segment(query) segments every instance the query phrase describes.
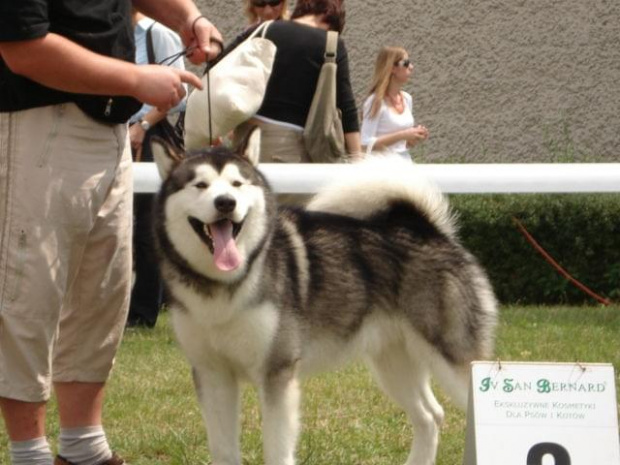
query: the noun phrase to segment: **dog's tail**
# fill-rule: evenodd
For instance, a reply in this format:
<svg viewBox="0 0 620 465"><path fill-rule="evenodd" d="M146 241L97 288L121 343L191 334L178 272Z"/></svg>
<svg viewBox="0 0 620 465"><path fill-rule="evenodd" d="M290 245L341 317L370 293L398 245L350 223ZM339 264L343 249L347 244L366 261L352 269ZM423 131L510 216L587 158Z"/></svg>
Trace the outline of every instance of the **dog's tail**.
<svg viewBox="0 0 620 465"><path fill-rule="evenodd" d="M456 237L455 216L451 213L447 200L436 185L421 175L420 171L413 163L394 157L374 157L352 166L352 174L345 179L334 183L317 194L308 205L308 210L328 212L362 219L370 217L374 214L387 208L395 201L406 201L411 203L422 213L443 233L450 237Z"/></svg>

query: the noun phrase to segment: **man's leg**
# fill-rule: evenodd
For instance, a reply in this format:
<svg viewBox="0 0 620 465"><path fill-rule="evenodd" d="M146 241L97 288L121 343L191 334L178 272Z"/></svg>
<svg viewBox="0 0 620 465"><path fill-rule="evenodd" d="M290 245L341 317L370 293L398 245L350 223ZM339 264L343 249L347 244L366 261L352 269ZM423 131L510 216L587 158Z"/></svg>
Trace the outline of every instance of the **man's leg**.
<svg viewBox="0 0 620 465"><path fill-rule="evenodd" d="M58 404L61 427L59 441L59 455L71 463L82 464L104 464L113 457L102 424L102 413L104 397L104 383L85 383L69 382L67 383L54 383Z"/></svg>
<svg viewBox="0 0 620 465"><path fill-rule="evenodd" d="M13 464L48 465L52 463L52 455L45 436L45 404L50 394L50 356L56 333L67 267L60 252L65 243L62 214L55 208L62 200L54 201L58 196L49 171L45 169L54 143L54 131L62 118L61 106L40 108L13 113L0 113L0 165L0 266L0 393L0 408L10 440L11 460Z"/></svg>
<svg viewBox="0 0 620 465"><path fill-rule="evenodd" d="M7 432L11 441L25 441L44 436L45 430L46 402L27 402L5 398L0 398L0 406L5 422Z"/></svg>
<svg viewBox="0 0 620 465"><path fill-rule="evenodd" d="M87 426L96 426L101 425L104 396L104 383L99 383L55 382L54 389L57 397L61 428L73 428Z"/></svg>
<svg viewBox="0 0 620 465"><path fill-rule="evenodd" d="M33 465L52 465L52 454L45 435L45 402L27 402L5 398L0 398L0 406L10 440L11 462L16 465L22 464Z"/></svg>
<svg viewBox="0 0 620 465"><path fill-rule="evenodd" d="M100 147L92 157L83 156L81 162L75 161L74 169L87 171L95 159L106 160L107 166L104 177L93 184L93 197L100 201L92 211L93 224L84 238L84 248L75 262L77 271L67 291L63 304L58 332L58 339L53 356L53 379L58 401L61 428L57 463L72 463L80 465L92 465L121 463L114 460L102 426L102 412L104 400L104 385L108 378L123 332L127 315L131 285L132 181L132 165L126 128L120 125L113 129L116 139L111 149ZM91 137L96 142L99 138L95 128ZM104 134L111 134L108 127Z"/></svg>

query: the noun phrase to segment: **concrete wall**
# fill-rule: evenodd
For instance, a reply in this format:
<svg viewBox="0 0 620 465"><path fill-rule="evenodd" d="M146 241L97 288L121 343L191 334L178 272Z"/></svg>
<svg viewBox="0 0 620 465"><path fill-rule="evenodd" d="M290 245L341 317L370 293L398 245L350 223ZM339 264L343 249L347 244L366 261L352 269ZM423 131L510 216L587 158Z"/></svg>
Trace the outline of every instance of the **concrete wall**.
<svg viewBox="0 0 620 465"><path fill-rule="evenodd" d="M429 128L432 137L423 145L414 150L417 160L431 162L485 162L618 161L620 157L620 2L616 0L480 0L472 2L453 0L440 2L428 0L346 0L347 24L344 34L350 56L353 85L360 105L366 94L377 51L383 45L400 45L407 49L415 64L414 76L405 89L413 94L416 120ZM245 25L240 0L199 0L200 9L216 24L227 40L232 39Z"/></svg>

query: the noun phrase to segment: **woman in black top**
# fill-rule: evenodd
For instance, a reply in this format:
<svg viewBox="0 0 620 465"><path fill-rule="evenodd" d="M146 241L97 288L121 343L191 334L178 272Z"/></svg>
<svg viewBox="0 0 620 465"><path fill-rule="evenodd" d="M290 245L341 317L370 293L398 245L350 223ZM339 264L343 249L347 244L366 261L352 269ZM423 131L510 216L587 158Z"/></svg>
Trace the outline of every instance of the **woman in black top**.
<svg viewBox="0 0 620 465"><path fill-rule="evenodd" d="M310 161L303 142L303 128L307 118L324 58L327 30L342 31L344 24L344 10L340 0L298 0L290 21L276 21L270 24L266 37L275 43L277 50L273 67L262 106L249 123L258 125L262 128L261 162L284 162L297 163ZM356 104L350 81L347 51L343 41L339 36L337 55L337 106L341 110L347 150L355 159L361 151L358 115ZM252 31L248 31L236 39L228 49L232 49L246 38ZM238 129L236 137L244 132L242 127Z"/></svg>

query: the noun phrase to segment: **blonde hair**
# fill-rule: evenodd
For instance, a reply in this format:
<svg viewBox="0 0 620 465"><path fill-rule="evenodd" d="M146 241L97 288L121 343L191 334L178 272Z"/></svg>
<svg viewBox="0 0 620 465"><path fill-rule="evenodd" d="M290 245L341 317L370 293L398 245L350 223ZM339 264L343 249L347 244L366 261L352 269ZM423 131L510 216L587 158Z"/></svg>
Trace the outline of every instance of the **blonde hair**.
<svg viewBox="0 0 620 465"><path fill-rule="evenodd" d="M401 47L384 46L380 51L377 57L371 86L369 91L369 95L374 94L375 98L369 111L369 117L373 117L377 115L380 109L388 87L392 73L393 66L407 55L407 51Z"/></svg>
<svg viewBox="0 0 620 465"><path fill-rule="evenodd" d="M252 4L252 0L244 0L245 8L245 14L249 21L249 24L253 24L259 21L258 17L254 10L254 8ZM290 15L288 8L288 0L282 0L283 3L281 16L282 17L278 19L289 19Z"/></svg>

